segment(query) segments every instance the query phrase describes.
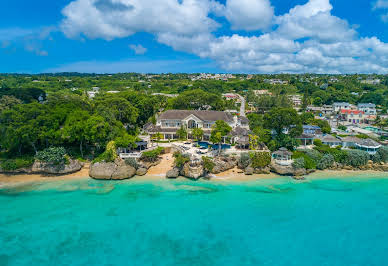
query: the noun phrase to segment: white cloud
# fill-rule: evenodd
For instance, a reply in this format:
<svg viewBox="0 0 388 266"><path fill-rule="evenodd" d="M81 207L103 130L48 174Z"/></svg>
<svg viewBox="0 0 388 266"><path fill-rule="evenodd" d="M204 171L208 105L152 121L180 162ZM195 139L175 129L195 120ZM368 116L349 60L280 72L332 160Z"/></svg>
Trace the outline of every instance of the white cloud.
<svg viewBox="0 0 388 266"><path fill-rule="evenodd" d="M134 51L136 55L142 55L146 53L147 52L147 48L146 48L139 44L137 45L131 44L133 45L129 45L129 48Z"/></svg>
<svg viewBox="0 0 388 266"><path fill-rule="evenodd" d="M374 3L373 8L376 9L387 9L388 7L388 0L378 0Z"/></svg>
<svg viewBox="0 0 388 266"><path fill-rule="evenodd" d="M360 38L354 26L350 26L347 21L331 14L333 7L328 0L309 0L305 5L297 5L285 14L275 17L269 0L228 0L225 6L213 0L138 0L75 0L63 10L64 18L61 27L67 36L76 37L82 34L90 38L102 38L108 40L125 37L138 32L147 32L155 35L158 42L165 44L178 51L183 51L214 60L222 68L229 71L268 73L286 72L293 73L307 72L328 73L364 73L369 72L388 73L388 44L382 42L377 38ZM240 29L247 30L264 30L263 34L255 36L242 36L235 34L221 36L214 34L220 25L209 14L226 17L231 24L232 30ZM384 1L380 0L375 4L381 6Z"/></svg>
<svg viewBox="0 0 388 266"><path fill-rule="evenodd" d="M225 13L226 17L231 24L233 30L245 30L249 31L258 30L267 30L271 26L274 13L274 9L271 5L270 0L227 0Z"/></svg>
<svg viewBox="0 0 388 266"><path fill-rule="evenodd" d="M73 38L78 37L81 33L92 39L99 38L110 40L130 36L137 32L146 32L155 34L170 33L179 34L185 36L192 36L199 33L215 30L219 26L217 22L208 17L208 13L212 11L217 5L206 0L186 0L180 3L176 0L77 0L72 2L61 11L65 17L61 24L61 28L67 36Z"/></svg>

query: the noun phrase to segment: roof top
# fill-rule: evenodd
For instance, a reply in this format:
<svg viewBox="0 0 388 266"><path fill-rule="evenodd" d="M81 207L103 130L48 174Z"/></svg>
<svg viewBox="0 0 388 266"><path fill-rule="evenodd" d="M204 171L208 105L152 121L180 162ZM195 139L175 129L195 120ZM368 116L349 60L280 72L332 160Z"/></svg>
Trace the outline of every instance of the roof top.
<svg viewBox="0 0 388 266"><path fill-rule="evenodd" d="M377 106L375 104L371 103L360 103L359 102L358 107L370 107L374 108Z"/></svg>
<svg viewBox="0 0 388 266"><path fill-rule="evenodd" d="M193 115L204 121L213 121L222 120L226 122L233 122L233 115L230 114L225 112L220 111L216 111L194 110L168 110L159 115L159 119L180 120L184 119L191 115Z"/></svg>
<svg viewBox="0 0 388 266"><path fill-rule="evenodd" d="M357 144L361 146L374 147L382 147L380 146L382 145L377 142L371 139L361 139Z"/></svg>
<svg viewBox="0 0 388 266"><path fill-rule="evenodd" d="M322 137L321 140L323 142L333 142L333 143L337 142L341 142L341 140L331 135L326 135Z"/></svg>
<svg viewBox="0 0 388 266"><path fill-rule="evenodd" d="M362 139L352 136L348 136L341 139L343 142L352 142L357 143Z"/></svg>
<svg viewBox="0 0 388 266"><path fill-rule="evenodd" d="M364 114L364 113L363 111L355 110L342 109L341 112L341 113L346 114L344 113L349 114Z"/></svg>
<svg viewBox="0 0 388 266"><path fill-rule="evenodd" d="M281 148L277 151L273 152L273 154L278 155L287 155L291 156L292 154L293 153L289 151L285 148L283 147Z"/></svg>

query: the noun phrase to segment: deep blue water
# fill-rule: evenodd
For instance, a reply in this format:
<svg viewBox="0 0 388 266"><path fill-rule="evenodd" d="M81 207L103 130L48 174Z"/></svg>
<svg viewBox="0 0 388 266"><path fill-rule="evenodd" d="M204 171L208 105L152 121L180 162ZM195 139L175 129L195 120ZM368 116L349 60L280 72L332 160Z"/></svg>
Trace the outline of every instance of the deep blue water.
<svg viewBox="0 0 388 266"><path fill-rule="evenodd" d="M117 183L88 180L73 182L58 182L30 185L17 188L0 190L0 265L168 265L293 265L297 266L336 265L388 265L388 178L364 178L356 177L344 179L317 179L298 182L285 178L241 183L224 181L214 182L205 181L193 182L184 180L148 181L130 180Z"/></svg>
<svg viewBox="0 0 388 266"><path fill-rule="evenodd" d="M217 144L209 144L211 143L200 141L202 142L198 142L198 146L199 144L200 146L205 148L209 148L209 146L213 148L211 149L217 150L219 149L219 145ZM231 145L227 144L221 144L221 148L222 150L226 149L230 149L231 147Z"/></svg>

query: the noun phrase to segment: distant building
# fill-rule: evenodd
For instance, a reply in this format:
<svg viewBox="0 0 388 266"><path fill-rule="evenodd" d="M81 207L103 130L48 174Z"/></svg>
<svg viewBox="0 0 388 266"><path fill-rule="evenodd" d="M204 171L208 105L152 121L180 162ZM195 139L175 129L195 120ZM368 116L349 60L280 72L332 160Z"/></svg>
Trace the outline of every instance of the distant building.
<svg viewBox="0 0 388 266"><path fill-rule="evenodd" d="M382 147L382 145L375 141L371 139L362 139L357 143L355 143L356 148L360 150L366 151L367 152L371 155L372 155L376 154L377 150L381 147Z"/></svg>
<svg viewBox="0 0 388 266"><path fill-rule="evenodd" d="M290 165L293 163L292 156L292 152L288 151L286 148L280 148L279 150L272 153L272 157L275 163L279 165L286 166Z"/></svg>
<svg viewBox="0 0 388 266"><path fill-rule="evenodd" d="M271 95L272 95L271 91L270 93L269 90L255 90L253 91L256 96Z"/></svg>
<svg viewBox="0 0 388 266"><path fill-rule="evenodd" d="M371 103L359 103L357 107L358 109L359 110L364 112L365 114L370 115L376 115L377 113L376 109L376 105Z"/></svg>
<svg viewBox="0 0 388 266"><path fill-rule="evenodd" d="M107 91L107 93L112 94L116 94L121 92L119 91Z"/></svg>
<svg viewBox="0 0 388 266"><path fill-rule="evenodd" d="M339 139L331 135L326 135L319 138L322 142L322 143L331 147L343 146L342 145L342 141Z"/></svg>
<svg viewBox="0 0 388 266"><path fill-rule="evenodd" d="M380 79L374 79L368 78L370 79L362 80L361 79L361 83L365 84L374 85L378 85L382 82L381 81Z"/></svg>
<svg viewBox="0 0 388 266"><path fill-rule="evenodd" d="M361 124L365 123L366 116L364 112L362 111L356 110L342 109L340 112L340 117L342 121L345 121L349 123L356 124Z"/></svg>
<svg viewBox="0 0 388 266"><path fill-rule="evenodd" d="M322 133L321 128L319 126L309 125L303 125L303 134L310 135L321 135Z"/></svg>
<svg viewBox="0 0 388 266"><path fill-rule="evenodd" d="M346 102L336 102L331 106L333 106L333 110L334 112L338 112L343 109L350 109L350 104Z"/></svg>
<svg viewBox="0 0 388 266"><path fill-rule="evenodd" d="M294 106L294 107L298 107L302 105L302 96L298 95L289 95L289 99L290 99Z"/></svg>
<svg viewBox="0 0 388 266"><path fill-rule="evenodd" d="M265 78L264 83L267 83L273 85L288 85L289 83L288 81L284 81L279 79L266 79Z"/></svg>

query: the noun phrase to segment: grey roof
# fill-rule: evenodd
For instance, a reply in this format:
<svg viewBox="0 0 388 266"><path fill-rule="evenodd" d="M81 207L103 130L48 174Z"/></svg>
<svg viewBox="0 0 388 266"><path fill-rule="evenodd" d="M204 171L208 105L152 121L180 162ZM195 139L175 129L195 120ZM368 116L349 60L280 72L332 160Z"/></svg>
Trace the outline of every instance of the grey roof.
<svg viewBox="0 0 388 266"><path fill-rule="evenodd" d="M314 139L314 136L310 134L306 134L304 133L299 136L295 138L297 139Z"/></svg>
<svg viewBox="0 0 388 266"><path fill-rule="evenodd" d="M159 126L153 125L153 124L149 126L144 130L150 133L177 133L175 132L179 129L175 128L163 128L163 129Z"/></svg>
<svg viewBox="0 0 388 266"><path fill-rule="evenodd" d="M250 130L244 128L237 126L239 127L234 128L232 132L231 131L232 136L247 136L252 133Z"/></svg>
<svg viewBox="0 0 388 266"><path fill-rule="evenodd" d="M334 143L341 142L341 140L331 135L327 135L323 136L322 138L320 138L322 142L331 143L329 142Z"/></svg>
<svg viewBox="0 0 388 266"><path fill-rule="evenodd" d="M369 103L359 103L358 106L360 108L375 108L376 106L375 104Z"/></svg>
<svg viewBox="0 0 388 266"><path fill-rule="evenodd" d="M378 147L382 145L377 142L371 139L361 139L357 144L361 146L374 147Z"/></svg>
<svg viewBox="0 0 388 266"><path fill-rule="evenodd" d="M219 111L215 111L195 110L168 110L159 115L159 119L166 120L181 120L186 118L191 115L193 115L197 117L203 121L209 121L214 122L218 120L223 120L223 121L232 123L234 121L233 116L233 115L225 112Z"/></svg>
<svg viewBox="0 0 388 266"><path fill-rule="evenodd" d="M248 124L249 123L249 119L245 117L241 116L237 119L240 119L238 120L242 122L240 123L244 123Z"/></svg>
<svg viewBox="0 0 388 266"><path fill-rule="evenodd" d="M341 139L343 142L348 142L359 143L361 139L358 138L353 136L348 136Z"/></svg>
<svg viewBox="0 0 388 266"><path fill-rule="evenodd" d="M273 154L278 155L287 155L291 156L292 154L293 153L289 151L285 148L283 147L281 148L277 151L273 152Z"/></svg>

